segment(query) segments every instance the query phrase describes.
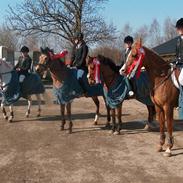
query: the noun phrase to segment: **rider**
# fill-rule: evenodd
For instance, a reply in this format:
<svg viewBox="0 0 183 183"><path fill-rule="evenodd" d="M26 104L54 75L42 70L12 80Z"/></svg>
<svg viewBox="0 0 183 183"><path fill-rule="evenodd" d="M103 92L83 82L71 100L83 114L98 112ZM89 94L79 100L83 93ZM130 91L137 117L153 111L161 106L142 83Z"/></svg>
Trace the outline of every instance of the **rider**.
<svg viewBox="0 0 183 183"><path fill-rule="evenodd" d="M122 66L126 63L126 60L131 50L132 45L134 41L133 38L134 37L132 37L128 35L128 36L125 37L124 40L125 54L123 58L122 59L121 67Z"/></svg>
<svg viewBox="0 0 183 183"><path fill-rule="evenodd" d="M21 52L21 56L19 57L18 62L15 67L15 69L17 72L19 76L19 82L21 82L22 83L25 78L28 74L28 73L31 68L32 59L30 57L28 53L29 53L29 48L25 46L23 46L20 51Z"/></svg>
<svg viewBox="0 0 183 183"><path fill-rule="evenodd" d="M123 67L124 67L128 56L131 50L132 45L134 41L133 38L134 37L132 37L128 35L128 36L125 37L124 40L125 54L123 58L122 59L121 67L120 72L120 74L124 75L123 74L124 70ZM134 96L134 93L131 89L128 94L129 98L130 97ZM133 90L133 85L131 81L129 79L129 86L130 84Z"/></svg>
<svg viewBox="0 0 183 183"><path fill-rule="evenodd" d="M71 67L76 67L78 69L77 74L77 78L81 86L84 91L84 93L86 93L86 89L84 88L84 84L82 78L84 72L87 72L86 59L86 58L88 54L88 47L85 42L83 38L84 37L83 33L79 32L76 32L74 36L74 43L75 43L73 47L71 58Z"/></svg>
<svg viewBox="0 0 183 183"><path fill-rule="evenodd" d="M177 33L179 34L179 36L177 41L176 50L176 64L181 65L183 66L183 18L181 18L177 21L176 26Z"/></svg>

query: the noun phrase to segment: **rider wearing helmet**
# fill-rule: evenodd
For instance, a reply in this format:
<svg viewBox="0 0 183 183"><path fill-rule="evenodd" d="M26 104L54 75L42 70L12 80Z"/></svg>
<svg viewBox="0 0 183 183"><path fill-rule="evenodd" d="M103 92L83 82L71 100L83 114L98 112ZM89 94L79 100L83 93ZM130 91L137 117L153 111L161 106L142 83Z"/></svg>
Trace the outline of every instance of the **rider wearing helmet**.
<svg viewBox="0 0 183 183"><path fill-rule="evenodd" d="M86 59L88 52L88 47L83 39L83 33L79 32L77 32L76 34L75 32L74 38L74 42L75 44L73 48L71 60L71 66L76 67L78 69L84 69L85 71L86 67Z"/></svg>
<svg viewBox="0 0 183 183"><path fill-rule="evenodd" d="M83 91L85 96L87 96L85 86L85 82L84 84L83 78L84 72L87 72L86 59L86 58L88 54L88 47L85 42L83 38L83 33L79 32L76 32L74 36L74 44L75 42L73 49L71 57L71 67L76 67L77 69L77 78L81 87L82 87Z"/></svg>
<svg viewBox="0 0 183 183"><path fill-rule="evenodd" d="M180 18L176 23L176 28L177 32L179 35L177 42L176 49L176 63L180 65L183 65L183 18Z"/></svg>
<svg viewBox="0 0 183 183"><path fill-rule="evenodd" d="M128 35L128 36L125 37L124 40L125 54L123 58L122 59L121 67L125 62L126 64L126 60L131 50L131 47L133 43L134 42L133 37L132 37Z"/></svg>
<svg viewBox="0 0 183 183"><path fill-rule="evenodd" d="M31 67L32 60L28 54L29 52L29 48L25 46L23 46L20 51L21 52L21 56L19 57L18 62L15 67L15 70L18 72L20 82L23 82L24 79L27 75Z"/></svg>

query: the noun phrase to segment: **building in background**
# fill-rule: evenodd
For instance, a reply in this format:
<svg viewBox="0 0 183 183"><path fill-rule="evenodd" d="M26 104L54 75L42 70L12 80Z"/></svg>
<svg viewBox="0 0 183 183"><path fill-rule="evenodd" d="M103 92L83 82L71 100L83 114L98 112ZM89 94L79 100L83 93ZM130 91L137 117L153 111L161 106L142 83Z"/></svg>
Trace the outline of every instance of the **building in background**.
<svg viewBox="0 0 183 183"><path fill-rule="evenodd" d="M175 38L168 41L153 48L153 50L159 54L162 58L169 62L170 62L174 60L175 60L176 54L176 46L178 37L175 37Z"/></svg>

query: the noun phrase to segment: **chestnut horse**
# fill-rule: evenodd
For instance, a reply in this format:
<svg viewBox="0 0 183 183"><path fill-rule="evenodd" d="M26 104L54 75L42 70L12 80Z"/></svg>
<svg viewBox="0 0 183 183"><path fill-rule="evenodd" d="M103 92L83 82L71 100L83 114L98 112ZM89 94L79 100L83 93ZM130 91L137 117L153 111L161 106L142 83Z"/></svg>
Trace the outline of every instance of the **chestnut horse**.
<svg viewBox="0 0 183 183"><path fill-rule="evenodd" d="M45 71L49 69L53 82L53 86L57 88L58 88L62 87L64 79L67 77L68 67L62 62L58 59L56 60L52 60L50 57L50 52L52 52L53 51L48 48L44 49L41 48L41 52L42 52L39 59L39 63L36 67L36 71L39 73L43 73ZM73 125L71 117L71 102L67 102L69 103L60 104L62 120L61 126L61 130L64 130L65 122L65 108L67 109L67 113L69 122L69 133L72 133L72 127ZM99 101L97 96L92 96L94 97L91 97L94 102L96 106L96 113L94 123L94 125L97 125L97 123L99 116ZM107 120L106 127L108 128L110 125L110 110L106 105L107 111Z"/></svg>
<svg viewBox="0 0 183 183"><path fill-rule="evenodd" d="M171 156L171 147L172 149L174 143L173 136L173 113L174 107L176 107L178 102L179 92L179 90L175 86L172 80L172 74L175 74L178 79L178 69L171 69L171 66L157 54L153 51L143 46L142 48L142 43L141 39L139 39L133 44L132 49L130 53L126 63L126 67L124 68L124 72L131 66L134 61L135 58L139 56L143 51L145 55L144 59L142 62L142 66L144 66L149 76L151 85L151 96L152 100L155 105L155 107L159 123L160 123L160 141L158 147L158 152L164 151L163 150L163 144L164 146L166 136L165 135L165 120L167 123L167 131L168 135L167 140L167 147L165 152L163 155L168 157Z"/></svg>
<svg viewBox="0 0 183 183"><path fill-rule="evenodd" d="M98 61L99 61L100 69L99 77L104 81L100 81L105 85L104 88L106 87L108 91L112 87L112 83L114 83L119 77L125 79L124 76L120 76L119 71L120 68L117 66L116 65L112 60L101 55L99 55L95 58L96 57L88 57L87 63L88 65L88 78L89 84L91 84L92 85L97 83L95 75L96 70L95 59ZM123 99L119 99L119 98L117 95L115 98L120 101L119 102L116 106L113 107L109 106L111 107L112 115L112 128L111 133L115 135L119 135L120 133L121 128L122 124L121 114L122 112L122 104L124 100L125 98L126 100L126 93L127 95L126 89L120 89L120 94L124 93L125 97ZM153 103L150 103L153 105L147 105L148 113L148 122L146 125L144 129L147 130L151 130L152 124L153 119L155 110L154 109ZM117 110L117 114L118 124L116 124L116 108ZM120 86L116 86L117 89ZM124 81L123 79L122 83ZM149 92L148 95L149 97ZM150 101L150 96L149 99Z"/></svg>

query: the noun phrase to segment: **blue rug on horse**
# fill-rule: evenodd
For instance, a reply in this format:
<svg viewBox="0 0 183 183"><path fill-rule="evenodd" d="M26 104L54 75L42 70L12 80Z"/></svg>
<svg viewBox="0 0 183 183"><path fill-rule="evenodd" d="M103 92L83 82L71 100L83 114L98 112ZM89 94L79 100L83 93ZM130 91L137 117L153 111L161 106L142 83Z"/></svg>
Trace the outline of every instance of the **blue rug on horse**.
<svg viewBox="0 0 183 183"><path fill-rule="evenodd" d="M120 75L121 76L118 76L114 83L110 88L108 91L104 88L104 93L106 100L107 105L111 108L115 108L119 106L121 102L123 102L127 97L128 92L132 89L131 88L128 78L125 77ZM146 72L142 72L139 78L138 79L134 78L132 81L135 89L135 93L136 99L146 105L153 105L153 104L150 97L150 90L148 77Z"/></svg>
<svg viewBox="0 0 183 183"><path fill-rule="evenodd" d="M43 93L45 92L45 88L43 84L41 79L37 73L29 73L25 79L24 80L21 87L21 93L22 97L27 97L28 95L39 94Z"/></svg>
<svg viewBox="0 0 183 183"><path fill-rule="evenodd" d="M150 83L149 78L146 71L142 71L140 76L137 80L137 78L133 78L132 81L135 86L135 91L136 99L142 103L146 105L150 105L152 106L154 105L150 97Z"/></svg>
<svg viewBox="0 0 183 183"><path fill-rule="evenodd" d="M82 87L77 79L77 69L73 69L67 68L67 76L63 82L61 87L59 88L53 87L53 93L55 96L58 104L65 104L71 102L74 98L78 98L82 96L84 93L83 87L86 91L87 95L87 97L98 96L102 96L103 94L103 88L101 84L96 85L94 86L90 86L88 82L87 75L87 73L84 73L82 77L82 82L83 86Z"/></svg>
<svg viewBox="0 0 183 183"><path fill-rule="evenodd" d="M16 71L12 71L11 73L12 75L11 79L9 83L7 83L7 89L3 91L1 91L2 95L2 103L5 105L10 105L15 102L21 97L20 88L18 74L17 75Z"/></svg>
<svg viewBox="0 0 183 183"><path fill-rule="evenodd" d="M103 91L104 89L104 94L106 101L107 105L111 108L115 108L119 106L121 102L125 100L127 94L130 90L130 87L128 79L126 77L119 75L116 79L113 84L108 91L104 86Z"/></svg>
<svg viewBox="0 0 183 183"><path fill-rule="evenodd" d="M11 72L12 76L10 81L11 82L7 84L7 89L4 91L2 91L2 103L5 105L10 105L14 103L21 97L27 98L28 95L44 93L45 89L43 84L40 78L36 73L32 73L28 74L28 75L24 80L22 84L19 83L19 79L18 75L16 71L13 71Z"/></svg>

